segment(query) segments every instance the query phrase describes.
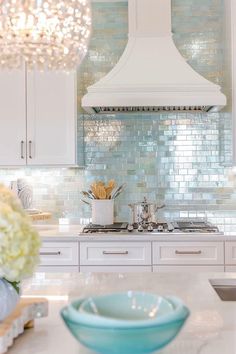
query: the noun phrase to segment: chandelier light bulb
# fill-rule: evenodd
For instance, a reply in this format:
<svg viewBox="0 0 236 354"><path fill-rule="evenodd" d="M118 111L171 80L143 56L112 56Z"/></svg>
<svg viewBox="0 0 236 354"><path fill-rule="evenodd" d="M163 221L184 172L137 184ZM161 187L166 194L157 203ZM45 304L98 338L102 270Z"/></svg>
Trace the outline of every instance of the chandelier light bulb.
<svg viewBox="0 0 236 354"><path fill-rule="evenodd" d="M87 51L88 42L91 30L91 12L89 0L2 0L0 8L0 67L5 68L12 69L21 67L26 61L28 68L32 69L36 67L41 70L69 70L73 69L80 64Z"/></svg>

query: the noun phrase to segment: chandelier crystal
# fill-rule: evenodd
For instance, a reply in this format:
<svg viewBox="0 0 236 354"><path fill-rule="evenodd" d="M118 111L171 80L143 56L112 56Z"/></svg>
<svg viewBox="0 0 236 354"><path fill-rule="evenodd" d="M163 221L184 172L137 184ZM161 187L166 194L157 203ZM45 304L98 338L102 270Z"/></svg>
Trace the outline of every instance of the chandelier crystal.
<svg viewBox="0 0 236 354"><path fill-rule="evenodd" d="M41 70L69 70L73 69L81 62L87 51L87 47L91 28L91 13L89 0L2 0L0 4L0 67L5 68L12 69L21 67L25 61L28 68L32 69L36 67Z"/></svg>

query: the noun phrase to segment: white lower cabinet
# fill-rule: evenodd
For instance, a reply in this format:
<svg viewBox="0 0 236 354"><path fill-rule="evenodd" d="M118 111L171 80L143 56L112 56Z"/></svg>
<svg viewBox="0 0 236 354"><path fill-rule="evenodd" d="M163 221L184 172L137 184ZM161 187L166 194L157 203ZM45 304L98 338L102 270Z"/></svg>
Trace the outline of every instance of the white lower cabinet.
<svg viewBox="0 0 236 354"><path fill-rule="evenodd" d="M231 241L227 241L226 243L225 241L225 272L236 272L236 242Z"/></svg>
<svg viewBox="0 0 236 354"><path fill-rule="evenodd" d="M236 265L236 242L232 242L232 241L230 242L225 242L225 264L228 265Z"/></svg>
<svg viewBox="0 0 236 354"><path fill-rule="evenodd" d="M44 242L40 250L40 266L79 266L79 247L78 242Z"/></svg>
<svg viewBox="0 0 236 354"><path fill-rule="evenodd" d="M173 266L164 266L158 265L160 266L153 266L153 272L157 272L161 273L161 272L188 273L192 273L197 272L201 273L206 272L224 272L224 266L187 266L181 265Z"/></svg>
<svg viewBox="0 0 236 354"><path fill-rule="evenodd" d="M153 242L153 264L156 265L202 265L224 265L224 242Z"/></svg>
<svg viewBox="0 0 236 354"><path fill-rule="evenodd" d="M98 273L102 272L107 273L111 273L115 272L120 273L141 273L152 272L152 267L150 266L80 266L80 272L85 273L91 272L94 273Z"/></svg>
<svg viewBox="0 0 236 354"><path fill-rule="evenodd" d="M138 266L147 265L151 266L152 262L151 257L151 242L80 242L80 265L83 266L129 266Z"/></svg>
<svg viewBox="0 0 236 354"><path fill-rule="evenodd" d="M46 272L117 272L123 273L130 272L187 272L236 272L236 242L198 242L194 241L168 242L149 241L145 242L129 241L65 241L61 242L53 241L48 242L43 242L40 252L41 263L37 271Z"/></svg>

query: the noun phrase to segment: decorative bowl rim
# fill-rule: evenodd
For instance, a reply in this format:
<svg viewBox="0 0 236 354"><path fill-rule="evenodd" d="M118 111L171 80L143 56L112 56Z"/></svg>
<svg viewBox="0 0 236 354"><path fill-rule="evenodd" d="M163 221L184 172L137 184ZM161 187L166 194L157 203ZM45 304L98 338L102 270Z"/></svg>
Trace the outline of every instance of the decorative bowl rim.
<svg viewBox="0 0 236 354"><path fill-rule="evenodd" d="M184 323L188 317L190 313L189 309L186 307L184 307L185 311L185 316L183 316L183 317L169 322L156 324L149 324L149 326L146 325L142 326L122 326L118 326L114 327L109 325L98 325L97 323L93 324L84 323L76 321L75 320L70 318L70 314L68 310L68 306L64 306L60 311L60 315L65 321L65 317L67 317L66 320L82 328L83 327L98 330L105 330L109 331L109 330L113 333L115 333L115 331L126 331L131 330L140 331L153 329L162 328L166 326L174 325L178 323Z"/></svg>
<svg viewBox="0 0 236 354"><path fill-rule="evenodd" d="M167 296L165 297L154 294L142 292L132 292L137 293L151 295L155 296L158 299L162 299L169 302L173 307L173 311L158 316L150 319L138 320L119 319L102 316L91 313L79 312L78 310L81 305L87 298L83 298L75 300L67 307L69 315L70 321L81 325L85 325L89 327L100 328L115 328L120 329L143 328L147 328L161 326L175 322L186 320L190 313L189 310L179 298L172 296ZM117 293L105 295L106 296L123 295L126 293ZM101 298L102 296L98 296Z"/></svg>

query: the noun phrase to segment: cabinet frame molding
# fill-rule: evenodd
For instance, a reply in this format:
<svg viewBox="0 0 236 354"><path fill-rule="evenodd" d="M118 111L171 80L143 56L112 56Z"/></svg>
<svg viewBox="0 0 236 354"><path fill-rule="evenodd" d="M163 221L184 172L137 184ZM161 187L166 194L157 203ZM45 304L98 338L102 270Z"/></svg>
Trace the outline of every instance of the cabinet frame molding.
<svg viewBox="0 0 236 354"><path fill-rule="evenodd" d="M224 0L225 20L225 26L226 52L226 63L231 69L231 74L229 79L231 79L232 101L232 121L233 127L232 131L233 153L233 164L236 164L236 0Z"/></svg>

